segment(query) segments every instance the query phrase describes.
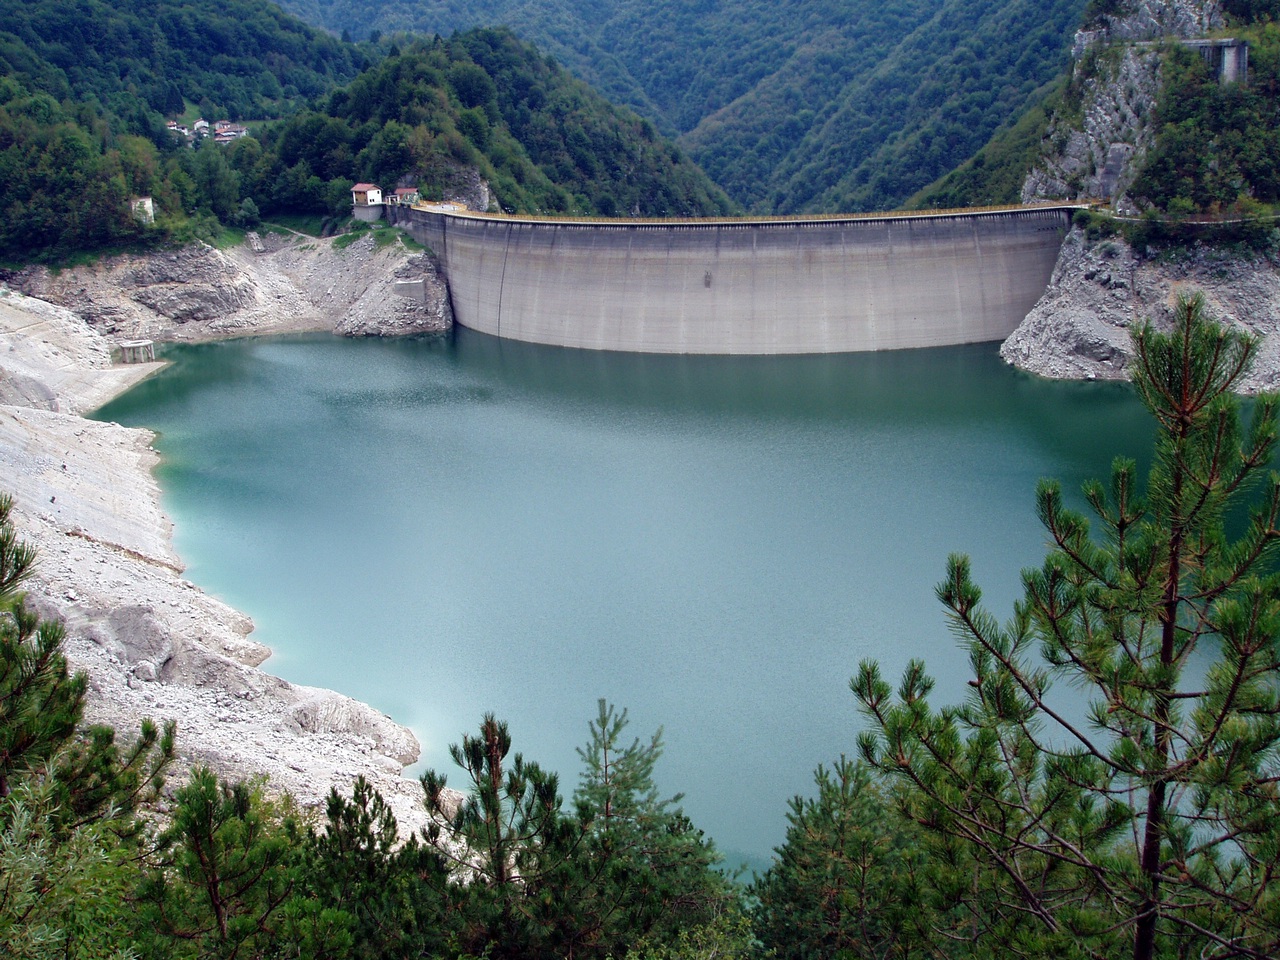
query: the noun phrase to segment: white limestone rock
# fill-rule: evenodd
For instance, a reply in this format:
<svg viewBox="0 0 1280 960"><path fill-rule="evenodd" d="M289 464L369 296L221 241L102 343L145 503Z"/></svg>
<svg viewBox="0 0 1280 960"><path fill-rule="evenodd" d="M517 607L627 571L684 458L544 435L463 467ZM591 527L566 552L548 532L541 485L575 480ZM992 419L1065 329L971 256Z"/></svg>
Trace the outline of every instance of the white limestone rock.
<svg viewBox="0 0 1280 960"><path fill-rule="evenodd" d="M1066 238L1046 292L1001 348L1001 356L1015 366L1046 377L1073 379L1120 379L1127 376L1126 367L1131 356L1130 327L1136 321L1149 320L1158 326L1169 324L1173 305L1181 292L1202 291L1212 318L1265 338L1256 363L1242 386L1247 393L1280 388L1280 281L1280 262L1265 255L1201 246L1179 251L1136 251L1118 237L1089 242L1081 229L1073 229Z"/></svg>
<svg viewBox="0 0 1280 960"><path fill-rule="evenodd" d="M151 472L158 462L150 432L82 419L70 412L92 408L159 365L110 366L108 341L75 314L0 287L0 359L53 397L57 409L42 409L40 404L0 404L0 489L15 496L14 519L21 537L38 549L38 563L27 586L30 605L42 616L61 619L68 629L64 650L71 665L89 675L86 720L110 724L127 738L143 717L177 721L180 766L202 763L227 779L267 776L273 789L292 793L303 808L321 812L331 786L347 794L355 777L363 774L389 801L406 834L426 824L421 785L401 774L420 752L414 735L375 709L333 692L291 684L258 668L271 652L251 637L251 620L179 576L182 565L171 544L171 525L159 507L159 489ZM131 269L167 276L181 260L153 265L132 262Z"/></svg>

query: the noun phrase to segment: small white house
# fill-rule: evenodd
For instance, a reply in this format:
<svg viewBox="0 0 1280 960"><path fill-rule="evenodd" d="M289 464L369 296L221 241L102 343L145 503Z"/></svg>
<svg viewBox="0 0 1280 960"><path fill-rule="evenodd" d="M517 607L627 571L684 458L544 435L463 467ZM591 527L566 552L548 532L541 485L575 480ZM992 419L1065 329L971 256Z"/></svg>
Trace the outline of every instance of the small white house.
<svg viewBox="0 0 1280 960"><path fill-rule="evenodd" d="M377 185L366 183L358 183L352 187L353 215L359 220L365 222L375 222L382 218L384 207L384 202L381 189Z"/></svg>

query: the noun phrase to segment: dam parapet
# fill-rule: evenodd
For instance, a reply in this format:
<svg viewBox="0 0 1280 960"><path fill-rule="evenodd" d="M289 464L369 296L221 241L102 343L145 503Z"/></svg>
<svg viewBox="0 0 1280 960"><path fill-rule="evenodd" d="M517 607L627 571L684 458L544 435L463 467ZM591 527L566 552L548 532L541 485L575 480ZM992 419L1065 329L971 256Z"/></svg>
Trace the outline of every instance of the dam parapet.
<svg viewBox="0 0 1280 960"><path fill-rule="evenodd" d="M579 348L662 353L731 354L785 354L869 351L1002 340L1009 335L1044 292L1076 205L978 209L949 214L925 213L834 217L690 220L550 219L483 215L419 204L394 212L393 220L434 251L442 264L456 321L469 328L511 339Z"/></svg>

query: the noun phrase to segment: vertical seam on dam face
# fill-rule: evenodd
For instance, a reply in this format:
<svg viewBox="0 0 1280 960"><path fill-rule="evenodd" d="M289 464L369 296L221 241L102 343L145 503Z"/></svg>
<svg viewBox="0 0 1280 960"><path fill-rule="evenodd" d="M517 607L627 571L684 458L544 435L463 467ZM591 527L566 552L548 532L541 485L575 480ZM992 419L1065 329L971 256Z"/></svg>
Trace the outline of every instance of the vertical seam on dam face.
<svg viewBox="0 0 1280 960"><path fill-rule="evenodd" d="M514 224L509 222L506 226L502 265L499 283L496 311L496 334L501 337L502 313L503 302L505 291L506 275Z"/></svg>
<svg viewBox="0 0 1280 960"><path fill-rule="evenodd" d="M445 271L458 324L499 336L562 346L658 353L783 354L863 351L1003 340L1044 293L1074 207L1064 207L915 216L692 223L611 221L504 220L415 209L409 213L418 223L433 223L447 241Z"/></svg>

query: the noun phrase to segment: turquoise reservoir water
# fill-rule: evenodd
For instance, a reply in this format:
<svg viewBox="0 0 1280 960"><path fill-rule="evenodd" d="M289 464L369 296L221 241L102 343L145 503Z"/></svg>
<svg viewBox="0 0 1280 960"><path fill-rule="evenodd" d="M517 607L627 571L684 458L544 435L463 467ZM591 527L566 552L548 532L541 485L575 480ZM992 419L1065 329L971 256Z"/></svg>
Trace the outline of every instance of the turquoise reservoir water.
<svg viewBox="0 0 1280 960"><path fill-rule="evenodd" d="M374 704L419 733L426 765L449 770L447 748L491 710L510 722L517 750L559 772L567 794L577 778L577 756L600 696L629 708L636 736L664 725L667 750L658 775L666 792L683 791L689 815L733 854L762 858L783 838L787 797L808 790L814 766L852 752L862 722L847 683L862 657L876 657L894 678L910 657L925 657L945 702L963 698L968 673L932 593L949 551L967 551L993 611L1008 615L1022 567L1039 562L1045 542L1032 510L1036 478L1056 475L1073 494L1085 478L1106 475L1113 454L1146 455L1153 429L1126 385L1042 382L1004 366L993 345L861 355L772 358L669 357L581 352L514 343L461 331L447 340L387 341L316 337L252 340L168 349L171 366L97 415L158 430L165 504L190 578L250 614L275 654L266 667L290 680L333 688Z"/></svg>

